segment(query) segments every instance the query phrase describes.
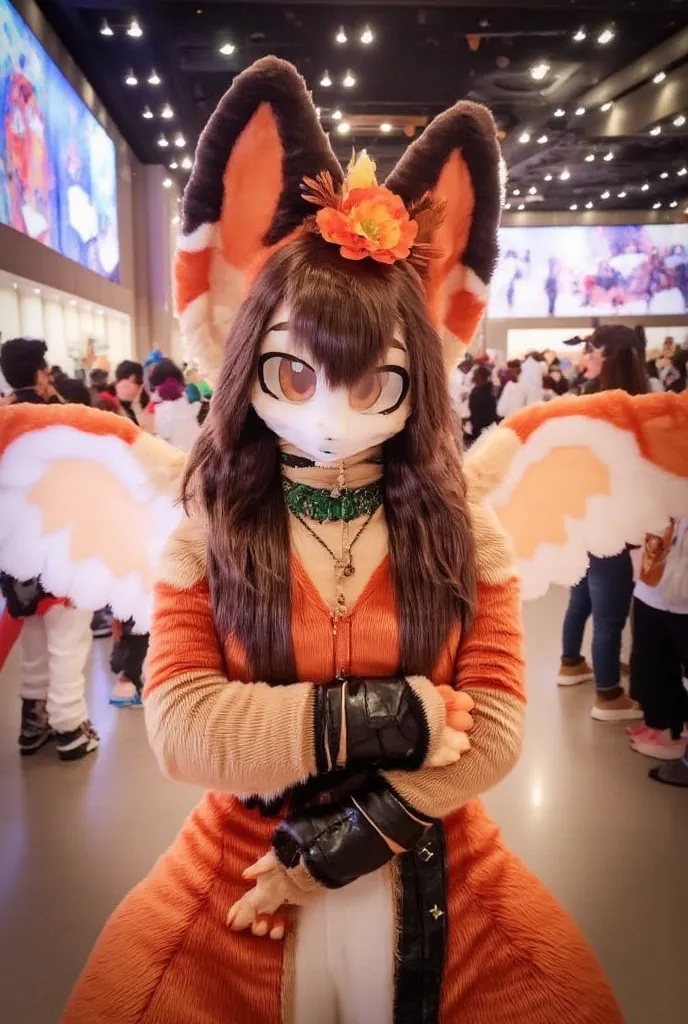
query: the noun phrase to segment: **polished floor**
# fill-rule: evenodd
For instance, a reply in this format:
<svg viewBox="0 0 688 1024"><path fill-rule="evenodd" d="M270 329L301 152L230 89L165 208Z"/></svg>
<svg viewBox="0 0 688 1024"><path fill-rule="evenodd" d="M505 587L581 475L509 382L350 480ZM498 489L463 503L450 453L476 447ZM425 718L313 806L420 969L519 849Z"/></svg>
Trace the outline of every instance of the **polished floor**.
<svg viewBox="0 0 688 1024"><path fill-rule="evenodd" d="M577 920L600 957L623 1006L627 1024L685 1024L688 1017L688 793L651 783L646 777L650 762L628 750L622 726L598 724L589 719L591 692L587 685L559 691L553 683L565 593L555 589L545 598L526 607L530 703L525 751L516 771L486 798L490 811L503 828L508 843L549 886ZM0 677L0 985L1 1024L53 1024L105 918L128 889L140 879L174 835L199 791L162 779L148 749L140 710L117 711L108 707L108 640L94 644L90 670L91 712L103 738L100 752L83 763L61 764L50 747L22 762L15 747L18 717L16 656L11 658Z"/></svg>

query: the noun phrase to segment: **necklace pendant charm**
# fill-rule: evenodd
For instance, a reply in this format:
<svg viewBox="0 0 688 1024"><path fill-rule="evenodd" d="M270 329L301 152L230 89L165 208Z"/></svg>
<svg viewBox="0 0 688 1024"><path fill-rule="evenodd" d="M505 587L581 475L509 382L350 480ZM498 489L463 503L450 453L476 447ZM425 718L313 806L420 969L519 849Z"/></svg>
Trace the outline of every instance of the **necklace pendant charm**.
<svg viewBox="0 0 688 1024"><path fill-rule="evenodd" d="M341 497L341 493L342 493L339 487L335 486L330 492L330 497L336 499Z"/></svg>
<svg viewBox="0 0 688 1024"><path fill-rule="evenodd" d="M356 572L352 564L349 564L344 567L343 574L346 577L350 577Z"/></svg>

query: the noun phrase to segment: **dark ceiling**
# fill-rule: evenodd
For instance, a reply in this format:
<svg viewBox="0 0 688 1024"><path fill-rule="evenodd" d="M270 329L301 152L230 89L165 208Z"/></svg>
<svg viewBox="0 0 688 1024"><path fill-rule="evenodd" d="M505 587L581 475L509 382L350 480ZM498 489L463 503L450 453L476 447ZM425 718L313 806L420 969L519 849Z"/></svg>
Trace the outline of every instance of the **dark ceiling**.
<svg viewBox="0 0 688 1024"><path fill-rule="evenodd" d="M228 3L205 0L140 0L133 9L103 0L38 0L141 161L179 165L169 173L182 180L200 130L234 75L261 55L274 54L294 62L307 80L339 156L346 160L353 146L371 151L383 177L421 126L456 99L468 97L488 104L498 121L510 175L508 199L512 206L544 210L596 208L685 208L688 182L688 2L682 0L508 0L417 2L357 2L346 4L324 0ZM133 16L143 31L139 38L127 35ZM349 88L342 84L348 71L356 81ZM130 69L139 84L124 84ZM170 143L165 149L157 145L162 134ZM154 70L161 84L147 83ZM373 41L360 41L366 27ZM174 116L160 117L165 104ZM327 71L332 85L321 85ZM341 28L347 41L336 41Z"/></svg>

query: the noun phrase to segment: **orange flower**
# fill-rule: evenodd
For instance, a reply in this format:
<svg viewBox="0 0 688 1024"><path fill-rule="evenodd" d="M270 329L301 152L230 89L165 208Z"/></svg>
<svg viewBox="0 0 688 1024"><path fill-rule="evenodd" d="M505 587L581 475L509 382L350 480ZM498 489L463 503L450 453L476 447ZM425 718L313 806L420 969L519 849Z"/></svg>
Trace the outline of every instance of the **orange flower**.
<svg viewBox="0 0 688 1024"><path fill-rule="evenodd" d="M341 255L346 259L359 260L370 257L380 263L391 264L397 260L408 257L418 231L418 224L410 218L401 198L382 186L371 186L363 188L353 188L342 201L338 209L326 207L318 212L316 219L318 228L325 240L339 245Z"/></svg>

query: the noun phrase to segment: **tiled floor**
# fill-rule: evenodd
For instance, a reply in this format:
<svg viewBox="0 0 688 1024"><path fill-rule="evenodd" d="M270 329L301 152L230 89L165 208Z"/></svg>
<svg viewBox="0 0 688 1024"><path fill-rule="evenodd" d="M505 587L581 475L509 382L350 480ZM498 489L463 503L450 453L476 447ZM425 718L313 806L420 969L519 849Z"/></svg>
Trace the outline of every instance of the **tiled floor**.
<svg viewBox="0 0 688 1024"><path fill-rule="evenodd" d="M591 694L588 686L559 691L552 683L558 656L558 636L565 594L554 589L547 598L526 607L530 702L525 752L517 770L486 799L491 812L503 828L508 842L554 891L578 921L598 953L623 1005L628 1024L683 1024L688 1018L688 793L656 785L646 778L650 763L627 749L623 727L593 723L588 716ZM85 762L61 765L50 747L22 762L15 747L18 716L16 693L17 661L13 656L0 677L0 839L0 1021L4 1024L54 1024L70 988L106 916L172 838L199 791L163 780L146 745L141 711L116 711L108 707L107 640L94 645L91 666L92 715L103 737L100 752Z"/></svg>

